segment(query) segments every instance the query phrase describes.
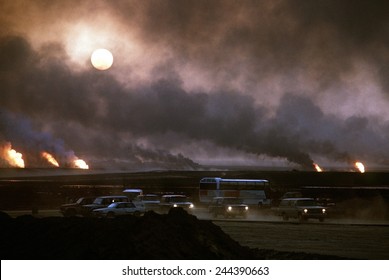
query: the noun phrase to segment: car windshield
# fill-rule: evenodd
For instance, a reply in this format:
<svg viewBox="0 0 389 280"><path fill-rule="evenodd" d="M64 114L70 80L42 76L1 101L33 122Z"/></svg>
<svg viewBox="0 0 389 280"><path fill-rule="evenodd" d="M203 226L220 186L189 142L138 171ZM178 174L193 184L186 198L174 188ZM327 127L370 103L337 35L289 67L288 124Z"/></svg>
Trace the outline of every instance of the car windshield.
<svg viewBox="0 0 389 280"><path fill-rule="evenodd" d="M90 204L93 203L94 199L92 198L88 198L82 197L78 199L76 203L82 205Z"/></svg>
<svg viewBox="0 0 389 280"><path fill-rule="evenodd" d="M187 202L187 198L185 197L171 197L170 200L172 202Z"/></svg>
<svg viewBox="0 0 389 280"><path fill-rule="evenodd" d="M118 204L119 203L113 203L109 205L108 208L116 208Z"/></svg>
<svg viewBox="0 0 389 280"><path fill-rule="evenodd" d="M158 197L159 196L143 196L141 199L141 200L146 201L155 201L159 200Z"/></svg>
<svg viewBox="0 0 389 280"><path fill-rule="evenodd" d="M238 198L225 198L224 201L224 203L231 204L242 204L242 200Z"/></svg>
<svg viewBox="0 0 389 280"><path fill-rule="evenodd" d="M317 203L313 200L300 200L296 202L296 205L299 206L317 206Z"/></svg>

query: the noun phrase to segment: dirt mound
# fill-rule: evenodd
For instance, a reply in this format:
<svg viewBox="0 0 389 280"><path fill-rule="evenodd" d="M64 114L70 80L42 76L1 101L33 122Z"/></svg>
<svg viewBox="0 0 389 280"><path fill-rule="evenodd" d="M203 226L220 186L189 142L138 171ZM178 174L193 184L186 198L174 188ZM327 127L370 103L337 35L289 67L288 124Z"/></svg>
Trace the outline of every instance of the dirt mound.
<svg viewBox="0 0 389 280"><path fill-rule="evenodd" d="M161 215L149 211L142 217L118 217L114 219L80 218L64 218L60 217L40 218L35 218L31 216L23 216L16 218L11 218L4 213L0 213L0 259L325 259L325 256L297 253L278 252L271 250L252 249L242 246L227 235L220 228L209 221L198 220L195 216L187 214L183 209L172 209L169 214Z"/></svg>

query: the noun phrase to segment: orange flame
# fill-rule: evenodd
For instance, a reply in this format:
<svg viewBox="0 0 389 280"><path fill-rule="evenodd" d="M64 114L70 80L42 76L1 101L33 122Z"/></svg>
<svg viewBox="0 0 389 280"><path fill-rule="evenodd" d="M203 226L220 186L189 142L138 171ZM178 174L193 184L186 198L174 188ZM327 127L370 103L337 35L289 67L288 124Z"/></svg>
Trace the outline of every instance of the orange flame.
<svg viewBox="0 0 389 280"><path fill-rule="evenodd" d="M85 169L89 169L89 167L84 160L80 159L75 159L73 162L73 163L76 168Z"/></svg>
<svg viewBox="0 0 389 280"><path fill-rule="evenodd" d="M41 156L46 159L49 163L57 167L59 167L59 163L57 161L52 155L47 152L46 153L45 151L41 153Z"/></svg>
<svg viewBox="0 0 389 280"><path fill-rule="evenodd" d="M5 158L11 166L22 168L26 167L25 166L25 165L22 154L13 149L10 143L7 143L5 147L4 148L4 156Z"/></svg>
<svg viewBox="0 0 389 280"><path fill-rule="evenodd" d="M358 172L365 173L365 166L362 164L364 163L362 163L358 161L359 162L355 162L355 167L360 171Z"/></svg>
<svg viewBox="0 0 389 280"><path fill-rule="evenodd" d="M315 163L313 163L314 167L315 168L317 172L323 172L322 168L317 164Z"/></svg>

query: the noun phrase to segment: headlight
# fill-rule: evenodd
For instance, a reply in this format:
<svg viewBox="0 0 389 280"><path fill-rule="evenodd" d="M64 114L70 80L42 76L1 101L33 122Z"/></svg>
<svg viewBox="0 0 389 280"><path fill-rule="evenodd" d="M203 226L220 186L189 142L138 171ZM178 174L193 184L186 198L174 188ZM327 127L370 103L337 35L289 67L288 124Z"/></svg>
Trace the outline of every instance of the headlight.
<svg viewBox="0 0 389 280"><path fill-rule="evenodd" d="M173 207L177 207L179 205L175 204L174 203Z"/></svg>
<svg viewBox="0 0 389 280"><path fill-rule="evenodd" d="M324 214L326 213L326 209L323 208L322 211L323 215Z"/></svg>
<svg viewBox="0 0 389 280"><path fill-rule="evenodd" d="M227 211L229 211L233 210L232 209L231 205L230 207L229 205L227 209L229 210Z"/></svg>
<svg viewBox="0 0 389 280"><path fill-rule="evenodd" d="M194 208L194 206L195 205L191 204L190 203L189 208Z"/></svg>
<svg viewBox="0 0 389 280"><path fill-rule="evenodd" d="M304 209L303 211L305 214L308 213L308 209Z"/></svg>
<svg viewBox="0 0 389 280"><path fill-rule="evenodd" d="M245 206L245 207L246 212L249 208L248 206Z"/></svg>

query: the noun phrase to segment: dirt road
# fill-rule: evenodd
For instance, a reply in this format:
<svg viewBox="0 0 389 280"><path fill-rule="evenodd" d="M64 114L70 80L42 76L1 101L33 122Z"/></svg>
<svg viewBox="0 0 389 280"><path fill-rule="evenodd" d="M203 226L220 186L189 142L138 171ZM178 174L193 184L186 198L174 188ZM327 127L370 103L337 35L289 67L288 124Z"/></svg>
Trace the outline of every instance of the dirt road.
<svg viewBox="0 0 389 280"><path fill-rule="evenodd" d="M224 232L228 234L242 245L253 248L272 249L282 251L316 253L355 259L389 259L389 225L379 224L357 224L321 223L310 222L301 224L292 222L283 222L229 221L214 221L215 224L221 227Z"/></svg>

